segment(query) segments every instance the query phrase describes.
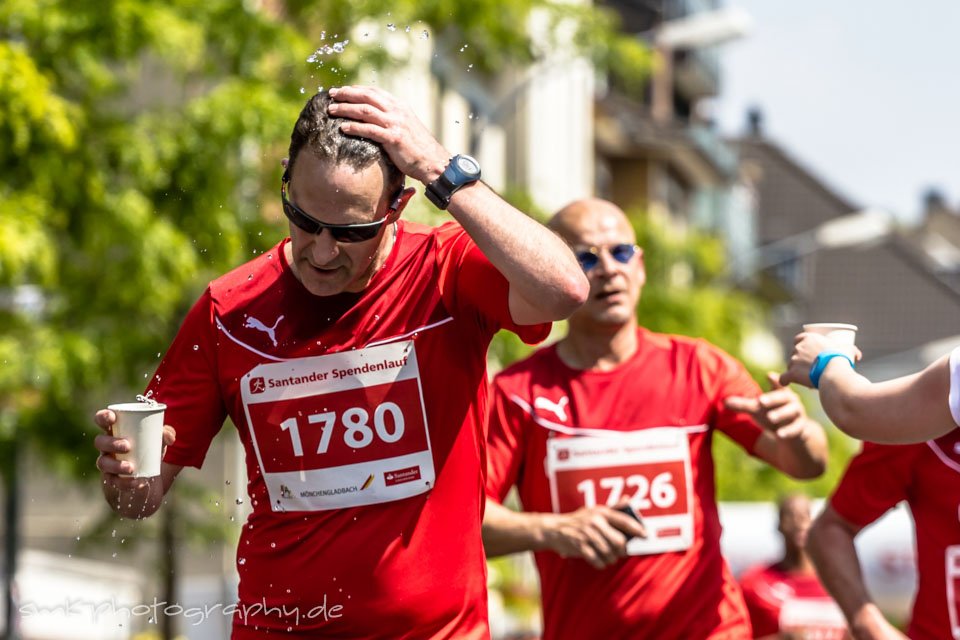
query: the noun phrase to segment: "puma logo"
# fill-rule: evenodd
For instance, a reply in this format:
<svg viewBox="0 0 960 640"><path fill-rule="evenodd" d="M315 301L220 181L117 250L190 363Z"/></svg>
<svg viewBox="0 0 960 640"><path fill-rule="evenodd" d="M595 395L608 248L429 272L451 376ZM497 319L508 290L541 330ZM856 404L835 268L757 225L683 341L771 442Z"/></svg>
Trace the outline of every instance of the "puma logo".
<svg viewBox="0 0 960 640"><path fill-rule="evenodd" d="M275 334L275 331L281 320L284 320L284 315L280 315L277 319L272 327L268 327L255 317L249 316L247 318L244 327L258 330L266 333L271 340L274 347L278 345Z"/></svg>
<svg viewBox="0 0 960 640"><path fill-rule="evenodd" d="M554 402L544 397L539 396L535 398L534 405L535 409L543 409L554 413L560 421L567 421L566 407L569 403L569 398L566 396L562 397L559 401Z"/></svg>

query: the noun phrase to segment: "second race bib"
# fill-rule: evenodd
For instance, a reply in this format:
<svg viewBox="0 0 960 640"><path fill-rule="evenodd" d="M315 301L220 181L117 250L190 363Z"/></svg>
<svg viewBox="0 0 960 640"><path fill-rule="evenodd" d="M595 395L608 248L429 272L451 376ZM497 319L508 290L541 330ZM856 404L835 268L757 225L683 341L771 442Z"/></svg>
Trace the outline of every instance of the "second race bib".
<svg viewBox="0 0 960 640"><path fill-rule="evenodd" d="M686 432L679 428L660 427L624 433L611 432L609 437L550 438L547 442L546 469L551 492L553 511L559 513L602 504L613 507L626 497L642 517L648 533L647 539L633 538L628 542L627 550L630 555L654 554L688 549L693 541L692 493L689 444Z"/></svg>

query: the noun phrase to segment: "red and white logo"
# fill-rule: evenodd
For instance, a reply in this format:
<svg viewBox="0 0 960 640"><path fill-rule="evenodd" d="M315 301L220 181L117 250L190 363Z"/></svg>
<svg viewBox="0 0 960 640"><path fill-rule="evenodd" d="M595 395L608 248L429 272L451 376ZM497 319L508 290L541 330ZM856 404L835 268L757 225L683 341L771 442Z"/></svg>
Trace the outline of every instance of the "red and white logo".
<svg viewBox="0 0 960 640"><path fill-rule="evenodd" d="M384 474L385 485L390 486L415 481L421 479L420 466L415 466L386 472Z"/></svg>
<svg viewBox="0 0 960 640"><path fill-rule="evenodd" d="M263 393L266 389L265 381L263 377L255 377L250 380L250 393Z"/></svg>

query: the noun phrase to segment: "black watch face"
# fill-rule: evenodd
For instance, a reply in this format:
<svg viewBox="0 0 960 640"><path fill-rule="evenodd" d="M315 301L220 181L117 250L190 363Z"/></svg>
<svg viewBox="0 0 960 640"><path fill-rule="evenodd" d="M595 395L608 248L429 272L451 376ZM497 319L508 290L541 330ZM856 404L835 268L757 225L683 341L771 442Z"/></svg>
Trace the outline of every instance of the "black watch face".
<svg viewBox="0 0 960 640"><path fill-rule="evenodd" d="M468 156L460 155L455 158L458 171L463 174L470 177L475 176L481 171L478 163L473 158Z"/></svg>

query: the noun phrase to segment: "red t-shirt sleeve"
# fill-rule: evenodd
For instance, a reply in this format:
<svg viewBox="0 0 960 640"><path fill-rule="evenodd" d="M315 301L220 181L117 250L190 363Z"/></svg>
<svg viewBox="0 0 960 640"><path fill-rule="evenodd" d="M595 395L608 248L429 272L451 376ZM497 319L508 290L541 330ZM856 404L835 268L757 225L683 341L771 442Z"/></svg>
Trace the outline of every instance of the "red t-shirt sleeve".
<svg viewBox="0 0 960 640"><path fill-rule="evenodd" d="M474 313L479 315L479 319L492 333L500 329L507 329L515 333L526 343L533 344L544 340L550 333L551 324L519 325L513 321L509 308L509 282L489 261L459 224L453 222L442 225L437 231L438 253L441 291L444 301L450 309L463 313Z"/></svg>
<svg viewBox="0 0 960 640"><path fill-rule="evenodd" d="M702 371L710 378L704 383L706 388L713 390L714 413L716 417L714 427L723 432L752 455L756 443L762 433L762 429L748 414L731 411L725 407L726 397L735 396L756 397L763 392L741 363L725 352L702 341L699 348Z"/></svg>
<svg viewBox="0 0 960 640"><path fill-rule="evenodd" d="M917 453L928 445L922 444L903 446L896 446L864 443L862 450L849 464L839 484L830 499L830 504L839 515L852 524L863 527L875 521L901 501L906 499L912 479L912 469Z"/></svg>
<svg viewBox="0 0 960 640"><path fill-rule="evenodd" d="M488 497L501 503L512 486L517 483L522 472L522 463L525 453L526 444L520 407L509 399L509 392L503 388L500 377L494 379L488 432L486 493Z"/></svg>
<svg viewBox="0 0 960 640"><path fill-rule="evenodd" d="M208 288L188 313L178 333L162 361L148 389L154 398L167 405L163 421L176 429L176 442L167 449L164 459L166 463L200 468L212 441L222 426L227 414L217 375L217 333L212 299Z"/></svg>

